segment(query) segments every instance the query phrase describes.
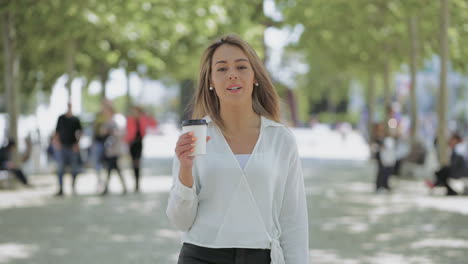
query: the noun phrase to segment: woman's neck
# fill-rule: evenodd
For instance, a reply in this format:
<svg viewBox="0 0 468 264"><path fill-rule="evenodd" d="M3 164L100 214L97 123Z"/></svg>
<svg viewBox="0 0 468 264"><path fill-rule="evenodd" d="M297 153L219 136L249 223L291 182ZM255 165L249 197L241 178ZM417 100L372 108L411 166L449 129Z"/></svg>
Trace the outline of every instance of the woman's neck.
<svg viewBox="0 0 468 264"><path fill-rule="evenodd" d="M254 128L260 128L260 116L253 111L252 107L225 107L227 106L221 108L220 114L225 126L226 132L229 133L241 131L245 129Z"/></svg>

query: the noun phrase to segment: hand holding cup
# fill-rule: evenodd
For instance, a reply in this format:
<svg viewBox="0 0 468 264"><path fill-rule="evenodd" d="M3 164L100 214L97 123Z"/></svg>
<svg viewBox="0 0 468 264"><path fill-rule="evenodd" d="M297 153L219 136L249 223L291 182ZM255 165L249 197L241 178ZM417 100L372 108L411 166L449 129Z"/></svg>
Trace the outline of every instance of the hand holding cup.
<svg viewBox="0 0 468 264"><path fill-rule="evenodd" d="M206 142L208 142L211 137L206 136L207 125L206 120L200 119L198 120L185 120L182 124L183 128L182 130L183 134L179 138L178 142L177 142L175 151L178 158L181 164L180 164L182 168L193 168L193 160L196 155L202 155L206 154ZM206 141L201 141L204 137Z"/></svg>

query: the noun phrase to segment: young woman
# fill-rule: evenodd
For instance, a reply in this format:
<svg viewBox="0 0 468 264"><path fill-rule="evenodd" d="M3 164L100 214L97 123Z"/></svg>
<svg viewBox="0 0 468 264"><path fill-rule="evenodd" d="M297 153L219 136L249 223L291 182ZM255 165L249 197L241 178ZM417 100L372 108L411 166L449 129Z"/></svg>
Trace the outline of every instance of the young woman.
<svg viewBox="0 0 468 264"><path fill-rule="evenodd" d="M202 58L198 87L193 100L193 118L204 118L208 121L207 139L196 138L189 132L180 136L175 148L176 156L173 169L174 181L170 194L167 211L168 218L176 227L184 232L182 240L183 244L179 257L178 264L211 263L248 263L263 264L272 263L303 264L308 263L308 226L307 209L301 165L294 137L286 127L279 122L278 96L261 61L249 44L235 36L229 35L217 41L207 48ZM207 155L194 157L190 155L193 151L193 143L197 140L207 140Z"/></svg>
<svg viewBox="0 0 468 264"><path fill-rule="evenodd" d="M146 129L150 127L156 127L157 125L156 120L145 114L142 108L138 106L132 106L132 115L128 116L127 119L126 134L125 138L127 143L128 143L130 155L132 160L132 165L135 181L135 192L140 192L140 170L141 160L143 148L143 140L146 134Z"/></svg>
<svg viewBox="0 0 468 264"><path fill-rule="evenodd" d="M126 184L119 165L119 159L122 154L122 138L120 130L114 118L115 111L112 106L107 106L104 110L106 137L104 145L105 151L104 149L106 168L107 166L107 176L104 184L104 188L101 195L106 195L108 192L108 188L112 171L112 169L116 171L120 180L122 187L122 194L126 194L127 192Z"/></svg>

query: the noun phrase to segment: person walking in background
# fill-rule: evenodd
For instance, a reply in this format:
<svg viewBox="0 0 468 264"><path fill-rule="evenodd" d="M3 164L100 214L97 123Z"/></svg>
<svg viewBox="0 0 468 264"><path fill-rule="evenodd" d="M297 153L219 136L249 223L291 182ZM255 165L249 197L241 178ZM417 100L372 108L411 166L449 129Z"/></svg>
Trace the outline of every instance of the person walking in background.
<svg viewBox="0 0 468 264"><path fill-rule="evenodd" d="M279 120L279 98L270 78L260 59L250 45L236 36L228 35L215 42L206 49L202 59L198 86L193 99L193 118L203 118L208 122L207 138L194 138L191 132L180 135L175 148L176 155L173 166L173 181L166 213L171 223L184 232L182 237L183 245L179 255L178 264L212 263L299 264L309 263L307 205L301 163L293 134ZM195 140L209 140L206 155L193 157Z"/></svg>
<svg viewBox="0 0 468 264"><path fill-rule="evenodd" d="M377 124L375 127L375 137L374 141L372 145L372 151L377 163L377 169L375 185L376 187L375 192L387 191L391 191L389 184L389 177L393 174L395 166L396 160L396 155L395 142L393 138L386 134L384 124Z"/></svg>
<svg viewBox="0 0 468 264"><path fill-rule="evenodd" d="M457 149L462 157L463 157L465 166L465 172L462 179L464 186L462 194L464 195L468 195L468 141L467 143L468 140L462 138L462 142L461 143L457 145ZM468 123L466 126L468 127Z"/></svg>
<svg viewBox="0 0 468 264"><path fill-rule="evenodd" d="M106 139L106 134L105 122L106 122L103 109L96 114L96 116L93 125L93 140L91 152L92 164L95 170L97 181L97 185L96 187L98 192L102 191L103 186L104 182L101 176L101 169L103 165L104 159L104 143ZM104 108L109 106L103 105Z"/></svg>
<svg viewBox="0 0 468 264"><path fill-rule="evenodd" d="M58 118L54 140L55 150L57 151L58 173L58 179L59 189L55 196L63 196L63 176L67 166L71 167L72 181L72 192L76 194L76 179L80 169L79 166L79 140L81 136L82 128L81 123L79 118L73 115L72 110L72 104L68 102L68 108L67 112Z"/></svg>
<svg viewBox="0 0 468 264"><path fill-rule="evenodd" d="M125 138L128 145L132 161L132 165L135 182L135 192L139 192L140 188L140 178L141 160L143 148L143 140L146 134L146 129L150 127L156 127L157 123L154 119L147 115L145 113L141 107L137 106L133 106L131 115L127 117L126 136Z"/></svg>
<svg viewBox="0 0 468 264"><path fill-rule="evenodd" d="M107 169L107 177L104 184L104 188L101 194L105 196L108 192L109 184L112 171L115 170L120 180L122 187L122 193L125 194L127 193L126 185L118 163L119 162L119 158L122 154L123 150L122 134L114 118L114 110L112 106L108 106L103 109L105 120L104 128L105 132L105 138L104 149L105 161Z"/></svg>
<svg viewBox="0 0 468 264"><path fill-rule="evenodd" d="M13 139L9 139L7 145L0 148L0 170L5 170L14 175L24 186L29 187L33 186L29 182L27 176L23 172L20 166L14 161L13 154L16 148L16 143ZM29 158L31 150L30 139L26 141L29 145L25 154L22 156L21 161L24 162Z"/></svg>
<svg viewBox="0 0 468 264"><path fill-rule="evenodd" d="M435 180L433 181L428 180L424 183L431 189L437 186L441 186L446 188L446 195L448 196L457 195L458 193L450 186L449 181L450 178L460 178L468 176L468 170L466 162L463 153L460 153L457 146L463 142L462 137L457 133L453 133L450 138L448 142L449 147L451 152L449 165L441 167L438 171L435 172Z"/></svg>

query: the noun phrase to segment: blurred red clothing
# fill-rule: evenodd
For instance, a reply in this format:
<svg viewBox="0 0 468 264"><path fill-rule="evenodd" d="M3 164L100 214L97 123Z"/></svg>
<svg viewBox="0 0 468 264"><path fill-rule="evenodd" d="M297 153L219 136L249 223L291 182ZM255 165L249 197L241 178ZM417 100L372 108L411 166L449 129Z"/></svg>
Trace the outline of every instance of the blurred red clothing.
<svg viewBox="0 0 468 264"><path fill-rule="evenodd" d="M126 142L130 143L131 142L135 139L137 131L137 118L134 116L129 116L128 118L127 116L126 134L125 138ZM146 129L150 127L154 129L157 125L157 121L153 118L149 116L145 115L142 115L138 117L138 122L142 139L143 139L146 133Z"/></svg>

